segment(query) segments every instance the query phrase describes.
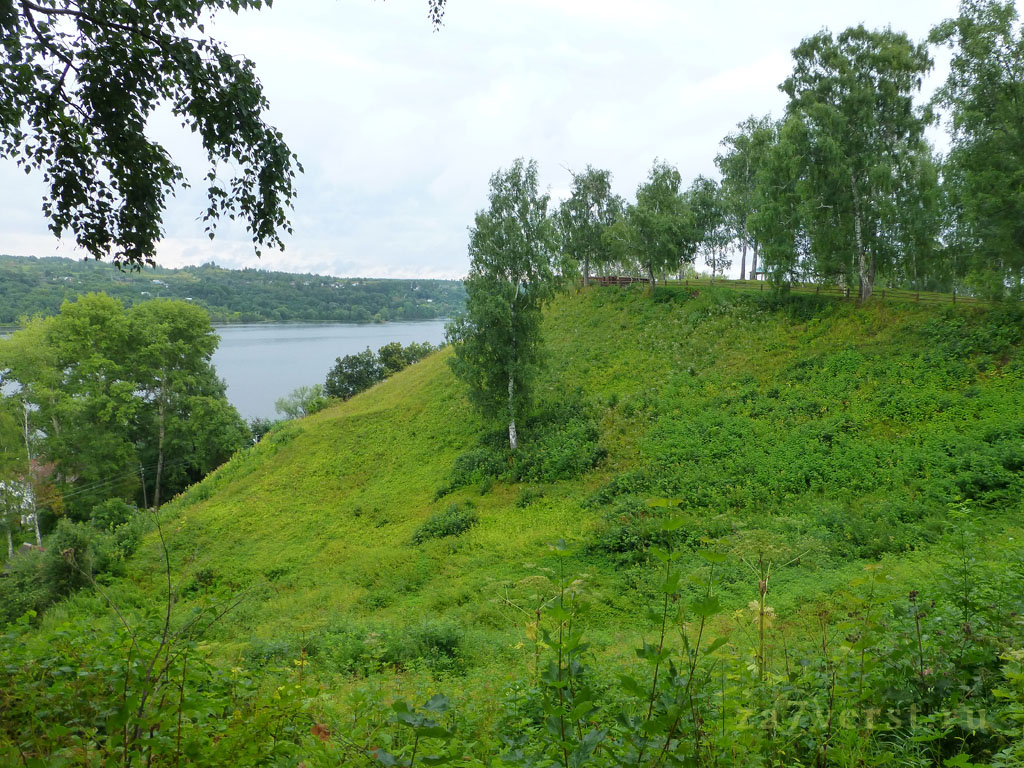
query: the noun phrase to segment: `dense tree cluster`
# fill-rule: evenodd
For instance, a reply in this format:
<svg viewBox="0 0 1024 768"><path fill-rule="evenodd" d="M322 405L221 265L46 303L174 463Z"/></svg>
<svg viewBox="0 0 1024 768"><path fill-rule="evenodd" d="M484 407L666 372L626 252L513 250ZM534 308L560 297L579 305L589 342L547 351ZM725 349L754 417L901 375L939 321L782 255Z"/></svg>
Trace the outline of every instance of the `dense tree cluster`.
<svg viewBox="0 0 1024 768"><path fill-rule="evenodd" d="M57 314L62 303L86 292L104 292L130 306L158 298L184 299L204 308L215 322L301 321L358 323L423 320L453 316L464 307L465 291L461 282L452 280L414 280L346 278L248 269L232 270L211 264L177 269L154 268L143 273L120 271L108 263L57 258L26 258L0 255L0 324L12 324L25 316Z"/></svg>
<svg viewBox="0 0 1024 768"><path fill-rule="evenodd" d="M421 343L413 342L404 346L397 342L390 342L379 349L377 353L368 348L362 352L347 355L336 359L335 364L328 373L323 391L326 396L346 400L391 376L434 351L436 347L427 342Z"/></svg>
<svg viewBox="0 0 1024 768"><path fill-rule="evenodd" d="M713 278L728 269L739 254L741 279L750 276L782 283L801 281L843 286L866 302L876 286L972 293L989 297L1021 297L1024 286L1024 59L1024 41L1014 5L993 0L963 0L959 17L936 26L929 41L953 48L951 75L931 103L918 98L923 77L933 66L927 46L890 29L872 31L859 26L834 34L826 30L804 40L793 50L794 72L779 86L789 99L781 119L749 117L724 139L716 161L721 181L700 177L687 184L673 165L657 159L631 203L612 193L609 171L589 167L574 176L570 195L553 214L562 253L550 262L553 270L568 275L608 272L646 277L653 286L658 278L694 270L701 259ZM941 158L925 140L925 129L947 114L952 132L952 150Z"/></svg>
<svg viewBox="0 0 1024 768"><path fill-rule="evenodd" d="M224 384L216 375L210 361L219 340L204 310L181 301L152 301L127 309L117 300L101 294L89 294L64 304L57 316L34 318L0 344L0 379L7 393L0 400L0 428L5 432L0 469L6 482L28 485L40 509L86 520L96 505L110 498L124 498L158 507L161 500L201 478L249 440L249 432L234 407L227 402Z"/></svg>

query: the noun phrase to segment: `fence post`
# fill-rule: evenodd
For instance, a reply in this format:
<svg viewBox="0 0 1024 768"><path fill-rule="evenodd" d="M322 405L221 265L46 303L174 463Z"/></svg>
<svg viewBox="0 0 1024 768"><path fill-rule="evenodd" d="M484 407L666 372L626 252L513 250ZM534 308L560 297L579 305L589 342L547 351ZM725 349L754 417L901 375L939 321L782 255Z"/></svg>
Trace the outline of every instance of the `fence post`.
<svg viewBox="0 0 1024 768"><path fill-rule="evenodd" d="M952 293L952 302L955 306L956 300L956 295L955 286Z"/></svg>
<svg viewBox="0 0 1024 768"><path fill-rule="evenodd" d="M918 304L920 300L920 292L919 290L916 294L915 302L916 301Z"/></svg>
<svg viewBox="0 0 1024 768"><path fill-rule="evenodd" d="M885 298L885 289L883 288L881 292L881 297L883 301Z"/></svg>
<svg viewBox="0 0 1024 768"><path fill-rule="evenodd" d="M763 287L764 283L763 280L760 284L760 292L763 292Z"/></svg>

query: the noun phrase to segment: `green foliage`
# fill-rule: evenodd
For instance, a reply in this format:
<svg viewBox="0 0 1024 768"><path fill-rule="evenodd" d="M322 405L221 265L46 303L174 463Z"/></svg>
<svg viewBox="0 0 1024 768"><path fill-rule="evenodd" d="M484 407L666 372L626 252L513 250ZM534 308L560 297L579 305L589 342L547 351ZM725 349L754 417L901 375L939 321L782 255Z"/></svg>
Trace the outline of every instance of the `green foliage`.
<svg viewBox="0 0 1024 768"><path fill-rule="evenodd" d="M588 166L582 173L574 174L571 195L559 206L556 216L564 257L569 261L561 267L562 275L573 273L582 274L584 282L588 284L592 269L601 272L612 261L612 254L603 237L604 231L622 216L625 204L621 197L613 194L611 190L611 172Z"/></svg>
<svg viewBox="0 0 1024 768"><path fill-rule="evenodd" d="M695 214L681 188L681 178L677 169L664 161L655 161L649 173L648 180L637 188L635 204L627 205L625 216L604 232L604 241L618 263L646 272L653 288L656 274L679 271L685 265L692 265L703 234L699 232Z"/></svg>
<svg viewBox="0 0 1024 768"><path fill-rule="evenodd" d="M487 418L507 423L509 446L514 451L517 446L517 421L530 404L531 387L542 352L540 332L541 307L552 297L555 287L554 262L557 232L548 212L549 195L539 193L536 162L519 159L507 170L500 170L491 177L488 210L478 212L470 232L470 272L465 282L467 293L466 314L448 325L448 339L454 344L454 357L449 360L456 376L468 386L470 399Z"/></svg>
<svg viewBox="0 0 1024 768"><path fill-rule="evenodd" d="M85 520L93 506L112 496L159 504L161 494L173 494L206 474L248 441L249 433L236 411L227 401L223 382L217 377L210 362L218 340L205 312L184 302L156 301L126 309L116 300L102 294L90 294L63 305L58 316L34 319L0 343L0 373L20 386L19 397L32 405L29 415L33 458L54 466L50 479L54 493L37 490L40 504Z"/></svg>
<svg viewBox="0 0 1024 768"><path fill-rule="evenodd" d="M392 342L383 346L375 353L368 348L362 352L346 355L341 358L337 358L334 366L328 373L324 390L327 396L343 399L348 399L400 371L436 350L432 344L412 342L404 347L398 342Z"/></svg>
<svg viewBox="0 0 1024 768"><path fill-rule="evenodd" d="M658 760L688 669L680 628L693 640L702 612L712 612L701 647L729 638L700 660L692 688L703 763L813 765L827 741L829 764L938 765L965 752L972 763L1014 765L1014 652L1023 645L1012 616L1020 601L1021 400L1021 317L1009 306L995 310L886 304L862 308L813 297L663 289L650 298L641 290L596 289L553 299L543 326L553 365L539 373L537 422L525 421L513 469L501 432L483 437L441 352L306 424L285 424L163 510L182 614L244 588L248 597L213 629L202 647L225 675L264 677L254 701L299 673L330 693L292 708L325 725L331 738L297 755L309 765L372 764L374 746L408 762L413 733L392 719L394 699L423 702L440 689L452 700L443 724L454 736L423 751L482 765L521 750L527 764L570 757L591 731L608 731L586 758L593 766L627 764L649 734L643 764ZM151 537L142 536L134 558L108 557L110 572L96 575L103 591L139 612L153 612L163 570ZM415 532L439 507L430 496L457 464L469 479L457 501L472 497L479 518L470 535L407 546ZM572 659L579 700L568 709L542 675L558 683L557 581L583 573L572 631L591 646ZM545 445L554 457L576 430L608 455L578 476L522 482L511 473L525 467L575 466L573 462L527 462L531 444ZM0 604L29 608L43 581L0 577ZM694 729L686 695L680 733L663 763L693 755ZM84 590L43 617L38 632L82 613L91 598ZM989 730L969 729L961 708L979 702L990 713ZM672 610L656 686L652 685L666 593ZM863 713L876 707L900 723L871 731ZM774 563L764 597L747 563ZM541 546L563 534L578 545L562 555ZM976 522L960 547L960 512ZM828 614L828 654L823 654L820 620ZM665 552L680 580L665 581ZM579 727L562 739L559 716ZM595 706L580 719L571 711L586 700ZM917 703L917 730L910 732L910 707ZM713 550L729 554L726 562L708 562ZM965 509L956 500L969 492L977 499ZM490 478L494 485L484 497L475 492ZM715 592L705 595L712 564Z"/></svg>
<svg viewBox="0 0 1024 768"><path fill-rule="evenodd" d="M93 507L89 520L94 527L101 531L111 531L128 522L138 513L138 509L134 506L116 498L111 498Z"/></svg>
<svg viewBox="0 0 1024 768"><path fill-rule="evenodd" d="M952 148L942 168L949 200L947 222L957 273L983 294L996 297L1011 296L1021 297L1024 278L1024 259L1021 255L1021 221L1024 214L1024 113L1021 106L1024 95L1024 39L1015 3L990 0L966 0L960 3L959 16L942 22L932 30L930 41L953 49L948 79L935 95L935 102L949 111Z"/></svg>
<svg viewBox="0 0 1024 768"><path fill-rule="evenodd" d="M481 437L480 446L459 455L455 460L448 483L437 492L437 499L458 488L477 484L489 478L509 482L554 482L580 477L595 467L608 453L601 444L595 409L582 402L582 394L578 393L576 398L559 400L539 408L522 424L520 445L515 452L510 450L501 432L486 433Z"/></svg>
<svg viewBox="0 0 1024 768"><path fill-rule="evenodd" d="M0 148L27 169L41 170L48 187L43 209L56 236L69 229L82 249L97 260L112 254L115 261L137 268L154 260L156 242L162 234L162 212L166 199L185 178L164 148L146 135L145 128L158 103L170 104L177 118L201 136L210 166L207 173L209 205L203 217L210 235L222 214L243 219L256 247L284 247L280 235L291 230L286 214L294 196L294 173L301 168L278 131L262 120L268 105L249 59L229 54L220 43L202 32L210 12L229 8L235 12L260 3L190 0L137 7L128 2L113 2L68 13L58 7L32 5L0 14L0 28L7 43L0 58L0 72L6 85L0 105ZM221 183L217 170L230 163L234 175Z"/></svg>
<svg viewBox="0 0 1024 768"><path fill-rule="evenodd" d="M310 274L296 274L255 269L230 270L211 263L174 269L156 267L142 272L121 271L108 263L51 257L41 258L0 255L0 291L5 299L0 309L0 324L13 324L28 316L57 314L62 304L90 292L105 292L130 307L161 297L191 302L205 309L215 322L284 322L291 321L357 323L420 320L451 317L464 309L465 291L461 281L431 280L352 279Z"/></svg>
<svg viewBox="0 0 1024 768"><path fill-rule="evenodd" d="M0 579L0 629L31 611L37 613L41 612L51 605L58 596L53 585L47 581L43 568L47 553L35 551L17 555L5 565L5 576Z"/></svg>
<svg viewBox="0 0 1024 768"><path fill-rule="evenodd" d="M479 516L471 502L466 502L462 504L453 503L443 510L433 514L421 525L417 528L412 537L413 544L421 544L431 539L460 536L471 528L479 523Z"/></svg>
<svg viewBox="0 0 1024 768"><path fill-rule="evenodd" d="M543 497L544 493L541 489L536 487L526 486L521 491L516 501L516 506L521 509L525 509Z"/></svg>
<svg viewBox="0 0 1024 768"><path fill-rule="evenodd" d="M257 679L237 669L229 673L205 662L191 639L180 639L171 647L161 643L159 628L147 625L129 632L95 616L80 616L39 632L29 633L26 618L0 635L0 698L5 714L0 730L0 760L7 762L17 755L38 755L46 765L74 764L86 753L103 765L258 766L296 760L299 755L317 751L309 734L314 721L304 706L311 692L294 680L285 679L267 691Z"/></svg>
<svg viewBox="0 0 1024 768"><path fill-rule="evenodd" d="M288 395L275 401L275 411L288 419L298 419L315 413L326 407L328 403L323 386L311 385L298 387Z"/></svg>
<svg viewBox="0 0 1024 768"><path fill-rule="evenodd" d="M765 268L779 281L807 274L849 285L859 283L861 300L870 298L877 274L910 278L920 288L919 277L934 266L939 221L935 211L937 176L923 133L931 114L915 109L911 96L932 64L924 45L914 45L905 35L888 29L874 32L859 26L834 36L826 30L804 40L794 51L794 73L780 86L789 98L787 118L768 161L760 165L760 209L753 222L757 239L765 243Z"/></svg>
<svg viewBox="0 0 1024 768"><path fill-rule="evenodd" d="M768 154L775 143L777 127L769 117L757 118L752 116L737 125L737 131L729 135L721 142L724 152L715 157L715 162L722 176L721 187L725 230L730 239L739 245L742 251L740 279L746 279L746 258L748 248L752 249L752 260L749 274L753 277L757 271L757 255L761 248L752 225L752 217L757 213L759 189L758 180L761 169L765 166Z"/></svg>
<svg viewBox="0 0 1024 768"><path fill-rule="evenodd" d="M268 418L254 417L248 421L249 430L252 436L253 443L259 442L264 436L281 423L279 420L273 420Z"/></svg>

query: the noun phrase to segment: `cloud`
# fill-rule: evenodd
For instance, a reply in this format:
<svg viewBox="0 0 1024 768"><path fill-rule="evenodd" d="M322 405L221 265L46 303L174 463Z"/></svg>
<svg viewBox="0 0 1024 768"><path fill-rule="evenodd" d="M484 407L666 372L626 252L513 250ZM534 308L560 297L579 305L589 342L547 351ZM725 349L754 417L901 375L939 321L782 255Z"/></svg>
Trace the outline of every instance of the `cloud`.
<svg viewBox="0 0 1024 768"><path fill-rule="evenodd" d="M204 237L199 215L205 207L202 186L180 192L168 207L158 260L168 266L213 260L225 265L371 276L463 276L468 268L466 231L476 211L486 205L489 175L521 155L539 160L542 182L556 198L568 192L568 172L591 164L612 170L616 191L631 197L657 156L677 165L685 179L713 172L719 141L747 116L781 112L785 101L776 86L790 72L790 51L801 39L825 27L838 30L855 23L904 29L919 40L935 22L956 13L956 0L863 1L854 6L795 0L772 3L751 0L705 5L667 0L639 0L628 4L598 0L504 0L450 4L443 29L434 33L426 20L426 0L309 0L301 3L278 3L265 11L220 15L211 27L214 35L253 60L271 104L269 120L282 130L305 167L285 249L256 259L244 228L226 221L213 242ZM42 185L7 164L0 165L0 251L43 255L74 250L48 236L39 208ZM195 138L165 111L153 118L152 129L194 181L201 181L206 162Z"/></svg>

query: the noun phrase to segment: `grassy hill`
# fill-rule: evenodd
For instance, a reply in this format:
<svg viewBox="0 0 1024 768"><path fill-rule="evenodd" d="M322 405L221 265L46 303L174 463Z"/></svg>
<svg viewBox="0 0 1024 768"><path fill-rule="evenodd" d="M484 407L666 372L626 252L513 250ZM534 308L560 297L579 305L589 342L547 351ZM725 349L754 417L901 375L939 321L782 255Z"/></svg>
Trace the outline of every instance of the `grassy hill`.
<svg viewBox="0 0 1024 768"><path fill-rule="evenodd" d="M230 650L292 656L320 635L404 634L427 625L456 635L462 663L488 667L519 643L527 617L503 601L528 604L537 568L555 564L547 545L564 538L574 553L567 567L587 576L590 633L611 650L627 652L643 630L645 606L655 594L656 572L645 549L659 541L658 513L644 503L650 497L678 497L687 516L685 568L700 571L702 547L732 556L719 575L729 608L742 608L757 596L757 584L743 563L765 553L778 563L800 558L772 581L772 604L779 613L829 599L872 563L886 559L891 570L919 575L938 565L928 552L949 531L949 509L962 502L991 535L1019 522L1024 496L1024 361L1020 354L1022 327L1016 309L970 312L891 305L867 307L803 298L777 301L718 292L667 292L650 299L640 292L608 289L560 298L547 314L545 331L550 361L537 386L538 406L556 414L526 428L526 464L535 453L605 453L595 466L575 476L553 460L518 483L495 433L471 411L441 352L357 398L278 431L170 506L171 547L189 560L179 567L206 590L252 588L253 594L217 631ZM417 527L454 504L473 507L479 523L460 536L412 543ZM368 662L359 647L339 662L342 672ZM577 425L582 419L597 435L589 445Z"/></svg>
<svg viewBox="0 0 1024 768"><path fill-rule="evenodd" d="M1022 627L1014 617L1024 594L1024 529L1024 315L1018 307L975 308L877 304L861 308L838 300L685 290L592 289L558 298L546 313L544 331L549 360L536 386L537 414L522 428L523 450L512 457L503 446L502 431L473 414L441 351L350 401L282 427L164 508L163 520L181 606L245 592L238 606L206 634L204 647L215 657L252 669L309 664L337 693L318 717L343 722L368 679L392 691L444 690L456 696L486 751L486 732L509 714L491 701L530 677L541 654L535 621L549 610L561 579L580 595L580 618L604 683L639 663L633 649L658 632L647 611L666 600L658 549L673 546L684 580L671 591L686 600L700 600L712 575L719 602L707 625L735 684L760 665L786 685L797 685L790 663L832 638L839 647L864 599L866 573L899 630L900 674L925 678L924 658L912 655L917 599L950 603L928 614L953 637L961 609L964 638L985 624L1006 646L985 645L994 670L1006 649L1021 646ZM131 581L115 587L123 603L142 608L159 597L165 573L153 539L131 563ZM917 647L944 659L943 639L922 638L918 612ZM54 614L53 623L94 602L84 598ZM430 519L455 535L430 536ZM883 666L873 672L880 682L897 673ZM567 558L550 545L565 541ZM759 641L758 617L768 629Z"/></svg>

